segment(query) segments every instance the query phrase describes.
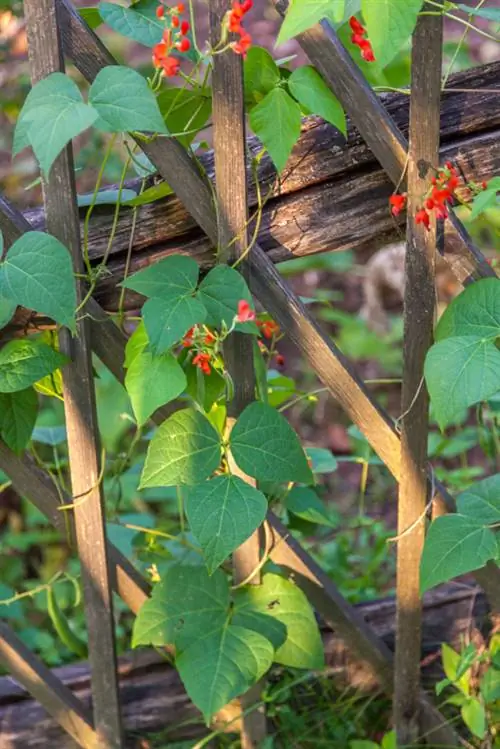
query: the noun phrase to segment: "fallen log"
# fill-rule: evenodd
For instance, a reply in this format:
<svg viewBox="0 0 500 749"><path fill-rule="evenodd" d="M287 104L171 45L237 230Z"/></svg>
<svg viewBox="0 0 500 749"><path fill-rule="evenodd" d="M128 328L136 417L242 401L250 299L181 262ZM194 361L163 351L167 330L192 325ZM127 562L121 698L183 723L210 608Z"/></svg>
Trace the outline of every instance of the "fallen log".
<svg viewBox="0 0 500 749"><path fill-rule="evenodd" d="M119 658L120 695L127 736L126 746L131 749L148 748L148 735L161 734L165 742L190 739L207 734L200 715L190 702L175 671L161 655L147 650L138 650ZM485 632L487 627L488 609L484 593L477 587L454 583L425 595L422 655L424 685L430 688L441 677L440 662L440 645L444 641L459 649L464 641ZM1 677L0 682L0 749L33 749L49 746L53 749L74 749L75 744L23 688L17 685L11 677ZM362 663L354 661L333 632L324 630L323 635L327 666L325 673L343 688L347 683L355 690L368 693L376 688L376 684L368 678ZM395 599L385 599L364 604L357 607L374 630L393 651L395 624ZM87 662L56 668L55 673L86 705L91 704L90 675ZM281 673L277 670L273 678L279 680Z"/></svg>
<svg viewBox="0 0 500 749"><path fill-rule="evenodd" d="M349 123L347 140L335 129L317 117L304 119L301 137L279 181L268 157L262 159L258 174L261 193L268 198L262 216L259 243L275 262L315 253L353 249L357 251L373 250L399 238L404 215L396 219L390 215L387 200L393 189L391 184L354 127ZM496 174L500 166L500 101L498 95L499 62L460 73L452 77L442 99L441 126L441 158L456 161L467 180L483 181ZM130 273L172 253L179 252L192 255L204 268L213 265L213 253L210 243L174 195L139 209L133 237ZM107 267L108 272L97 285L96 298L109 311L116 309L119 293L116 287L123 277L133 225L133 214L131 208L122 208ZM93 263L98 264L105 253L111 229L113 207L95 207L89 232L90 254ZM408 129L408 95L389 94L382 97L386 108L404 134ZM25 216L35 228L44 228L43 210L26 211ZM213 152L199 158L208 175L213 177ZM255 137L248 138L249 153L255 155L262 148ZM249 205L255 210L256 192L254 184L249 184ZM137 296L128 292L125 305L129 308L137 307ZM135 179L126 186L138 189L139 182Z"/></svg>

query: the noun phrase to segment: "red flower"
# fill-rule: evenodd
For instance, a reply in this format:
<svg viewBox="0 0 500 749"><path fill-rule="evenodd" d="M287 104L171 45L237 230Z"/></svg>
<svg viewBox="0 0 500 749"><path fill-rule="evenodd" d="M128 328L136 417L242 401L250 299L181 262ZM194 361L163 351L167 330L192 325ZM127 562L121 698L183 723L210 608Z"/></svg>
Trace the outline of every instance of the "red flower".
<svg viewBox="0 0 500 749"><path fill-rule="evenodd" d="M161 5L157 7L156 12L156 16L160 19L162 19L164 17L165 13L165 9L163 5Z"/></svg>
<svg viewBox="0 0 500 749"><path fill-rule="evenodd" d="M285 362L285 358L280 354L277 354L276 358L276 362L278 366L284 366Z"/></svg>
<svg viewBox="0 0 500 749"><path fill-rule="evenodd" d="M177 44L177 49L181 52L186 52L190 49L191 45L191 44L189 40L190 39L184 38L179 42Z"/></svg>
<svg viewBox="0 0 500 749"><path fill-rule="evenodd" d="M355 16L351 16L349 20L349 24L354 34L363 35L366 33L365 29L361 23L357 20Z"/></svg>
<svg viewBox="0 0 500 749"><path fill-rule="evenodd" d="M264 321L257 321L257 325L261 330L263 336L269 340L275 335L279 333L279 325L275 321L271 320L266 320Z"/></svg>
<svg viewBox="0 0 500 749"><path fill-rule="evenodd" d="M250 48L252 42L252 38L250 34L245 33L241 35L240 41L236 42L231 45L234 51L238 54L241 54L245 58L249 48Z"/></svg>
<svg viewBox="0 0 500 749"><path fill-rule="evenodd" d="M153 47L153 63L156 68L162 67L162 62L166 57L168 53L168 48L166 42L162 41Z"/></svg>
<svg viewBox="0 0 500 749"><path fill-rule="evenodd" d="M484 190L486 190L488 186L487 182L485 181L484 180L481 184L481 188Z"/></svg>
<svg viewBox="0 0 500 749"><path fill-rule="evenodd" d="M244 32L241 25L241 19L230 13L229 19L228 26L230 32L242 34Z"/></svg>
<svg viewBox="0 0 500 749"><path fill-rule="evenodd" d="M242 9L244 13L246 13L252 9L253 5L253 0L244 0L244 1L241 6Z"/></svg>
<svg viewBox="0 0 500 749"><path fill-rule="evenodd" d="M236 320L238 323L242 323L255 320L255 311L251 307L248 301L244 300L240 300L238 304L238 312L236 316Z"/></svg>
<svg viewBox="0 0 500 749"><path fill-rule="evenodd" d="M402 194L394 194L390 196L389 200L391 207L392 205L391 211L394 216L397 216L405 208L406 202L406 193Z"/></svg>
<svg viewBox="0 0 500 749"><path fill-rule="evenodd" d="M182 340L182 343L183 347L189 347L193 345L193 338L196 326L190 328L187 332Z"/></svg>
<svg viewBox="0 0 500 749"><path fill-rule="evenodd" d="M172 56L168 56L162 61L162 65L165 76L169 77L173 77L177 75L180 67L180 63L178 59Z"/></svg>
<svg viewBox="0 0 500 749"><path fill-rule="evenodd" d="M245 0L242 4L237 0L232 1L232 8L227 15L228 32L239 34L241 39L231 44L233 51L245 57L252 42L252 38L245 30L242 25L243 16L253 7L253 0Z"/></svg>
<svg viewBox="0 0 500 749"><path fill-rule="evenodd" d="M363 40L361 44L359 45L361 50L361 55L364 60L368 62L375 62L375 58L371 44L368 40Z"/></svg>
<svg viewBox="0 0 500 749"><path fill-rule="evenodd" d="M188 21L185 20L181 22L180 32L182 35L186 35L189 31L190 29L190 25Z"/></svg>
<svg viewBox="0 0 500 749"><path fill-rule="evenodd" d="M353 16L349 20L349 24L353 33L351 37L351 42L360 48L362 58L368 62L374 62L375 58L372 46L369 40L365 38L367 33L366 30L360 22Z"/></svg>
<svg viewBox="0 0 500 749"><path fill-rule="evenodd" d="M174 28L178 28L180 25L180 21L178 16L177 15L173 15L171 21L173 29Z"/></svg>
<svg viewBox="0 0 500 749"><path fill-rule="evenodd" d="M425 208L423 208L416 212L415 219L416 223L418 224L422 223L428 231L430 227L430 217Z"/></svg>
<svg viewBox="0 0 500 749"><path fill-rule="evenodd" d="M205 336L204 340L204 344L207 345L212 345L216 340L215 336L210 332L208 332Z"/></svg>
<svg viewBox="0 0 500 749"><path fill-rule="evenodd" d="M205 375L209 375L211 373L210 362L211 358L210 354L201 352L196 355L193 359L193 365L199 368Z"/></svg>
<svg viewBox="0 0 500 749"><path fill-rule="evenodd" d="M185 4L181 2L176 7L176 9L179 14L183 14L185 11Z"/></svg>

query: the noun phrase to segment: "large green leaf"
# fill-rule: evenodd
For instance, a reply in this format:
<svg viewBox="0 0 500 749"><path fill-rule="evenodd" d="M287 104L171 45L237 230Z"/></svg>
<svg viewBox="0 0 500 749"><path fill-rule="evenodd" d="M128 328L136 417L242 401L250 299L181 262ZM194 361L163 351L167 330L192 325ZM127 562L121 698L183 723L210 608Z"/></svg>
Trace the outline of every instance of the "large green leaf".
<svg viewBox="0 0 500 749"><path fill-rule="evenodd" d="M221 264L214 267L205 277L199 287L197 297L203 304L207 311L206 323L218 327L225 323L229 328L238 310L238 304L240 300L246 300L253 306L251 294L243 277L238 271L226 265Z"/></svg>
<svg viewBox="0 0 500 749"><path fill-rule="evenodd" d="M473 522L487 525L491 525L500 523L500 473L497 474L481 481L475 483L463 492L457 498L457 509L460 514L470 517Z"/></svg>
<svg viewBox="0 0 500 749"><path fill-rule="evenodd" d="M278 36L277 45L283 44L285 42L310 28L324 18L329 18L336 23L340 22L343 18L344 12L345 0L290 0L289 6Z"/></svg>
<svg viewBox="0 0 500 749"><path fill-rule="evenodd" d="M261 481L313 483L313 478L305 454L298 437L284 416L271 407L261 403L256 402L249 405L240 416L232 430L230 438L230 447L235 460L245 473Z"/></svg>
<svg viewBox="0 0 500 749"><path fill-rule="evenodd" d="M267 672L272 663L274 651L272 644L266 638L254 631L233 625L228 625L199 639L176 659L176 665L184 685L193 703L200 709L208 723L212 715L229 702L245 692Z"/></svg>
<svg viewBox="0 0 500 749"><path fill-rule="evenodd" d="M66 357L46 344L32 339L18 339L9 342L0 349L0 393L10 393L25 390L39 380L67 362Z"/></svg>
<svg viewBox="0 0 500 749"><path fill-rule="evenodd" d="M245 98L248 105L251 106L257 103L279 83L280 79L280 72L270 53L266 49L256 46L252 46L248 52L244 64L244 84Z"/></svg>
<svg viewBox="0 0 500 749"><path fill-rule="evenodd" d="M394 57L411 35L415 27L424 0L378 0L362 0L362 13L366 24L368 37L373 47L376 60L380 67L385 67Z"/></svg>
<svg viewBox="0 0 500 749"><path fill-rule="evenodd" d="M190 257L176 254L169 256L129 277L120 285L148 297L156 297L160 298L193 294L197 286L199 274L198 264Z"/></svg>
<svg viewBox="0 0 500 749"><path fill-rule="evenodd" d="M311 66L303 66L296 69L288 80L288 86L292 94L307 111L307 113L318 115L334 126L346 136L347 130L345 113L342 106L318 72Z"/></svg>
<svg viewBox="0 0 500 749"><path fill-rule="evenodd" d="M13 155L15 155L26 146L31 145L43 171L47 176L55 159L70 140L85 130L96 121L98 114L94 108L83 102L81 94L76 84L63 73L55 72L38 82L32 89L25 102L18 119L14 140Z"/></svg>
<svg viewBox="0 0 500 749"><path fill-rule="evenodd" d="M159 3L155 0L143 0L127 8L111 2L100 2L98 8L102 20L116 32L146 46L152 47L161 41L162 35L166 25L157 18L155 14L148 12L152 5L155 10Z"/></svg>
<svg viewBox="0 0 500 749"><path fill-rule="evenodd" d="M134 358L125 376L125 386L130 397L132 406L138 425L142 426L159 407L173 400L183 392L187 384L185 373L175 357L170 353L154 356L149 351L143 351Z"/></svg>
<svg viewBox="0 0 500 749"><path fill-rule="evenodd" d="M162 298L153 298L148 300L143 307L142 312L151 347L155 354L161 354L167 351L184 336L189 329L195 325L205 321L207 312L203 304L197 299L191 296L166 296Z"/></svg>
<svg viewBox="0 0 500 749"><path fill-rule="evenodd" d="M293 98L282 88L274 88L250 112L250 124L253 131L259 138L268 151L279 173L283 170L290 154L300 135L301 123L301 113L300 108Z"/></svg>
<svg viewBox="0 0 500 749"><path fill-rule="evenodd" d="M142 605L134 624L132 646L174 644L178 649L182 650L198 640L200 635L223 627L228 615L229 605L229 586L225 574L217 570L211 577L203 566L193 566L175 565L167 570L161 582L154 587L151 598Z"/></svg>
<svg viewBox="0 0 500 749"><path fill-rule="evenodd" d="M474 523L471 518L458 514L454 514L437 518L431 525L426 538L420 568L420 586L422 594L439 583L448 581L453 578L481 568L491 559L495 558L497 554L497 545L494 533L489 529Z"/></svg>
<svg viewBox="0 0 500 749"><path fill-rule="evenodd" d="M495 278L488 278L480 280L469 286L457 297L450 304L442 316L437 327L435 335L437 342L451 337L464 336L475 336L494 339L500 335L500 280Z"/></svg>
<svg viewBox="0 0 500 749"><path fill-rule="evenodd" d="M0 330L6 326L10 321L13 317L17 307L17 303L8 297L4 296L0 293Z"/></svg>
<svg viewBox="0 0 500 749"><path fill-rule="evenodd" d="M287 495L285 503L286 509L293 514L302 519L312 523L316 523L332 527L336 527L338 523L335 519L330 518L323 504L316 493L311 489L307 487L293 487Z"/></svg>
<svg viewBox="0 0 500 749"><path fill-rule="evenodd" d="M490 340L475 336L460 336L443 340L432 346L427 355L425 365L425 377L435 416L442 429L462 415L468 407L487 399L500 390L500 352Z"/></svg>
<svg viewBox="0 0 500 749"><path fill-rule="evenodd" d="M38 409L38 399L33 387L28 389L10 393L0 393L0 435L3 441L15 452L22 452L29 443L37 417Z"/></svg>
<svg viewBox="0 0 500 749"><path fill-rule="evenodd" d="M76 290L72 262L68 250L54 237L42 232L34 231L23 234L11 247L4 262L0 266L0 294L18 304L46 315L75 331Z"/></svg>
<svg viewBox="0 0 500 749"><path fill-rule="evenodd" d="M136 131L164 133L168 132L155 97L146 80L136 71L128 67L114 65L103 68L97 75L90 89L89 96L89 101L99 114L100 118L96 123L100 128L110 132L125 132Z"/></svg>
<svg viewBox="0 0 500 749"><path fill-rule="evenodd" d="M263 576L262 584L257 586L251 585L235 593L235 610L232 623L251 629L255 628L263 634L267 634L262 628L262 616L276 619L286 627L287 634L286 641L277 649L274 659L277 663L294 668L316 669L324 667L323 643L314 613L304 593L292 582L276 574L268 573ZM259 617L254 620L255 614Z"/></svg>
<svg viewBox="0 0 500 749"><path fill-rule="evenodd" d="M185 508L191 529L203 551L208 570L210 574L239 546L255 531L264 520L267 510L267 500L262 493L238 477L227 475L222 475L185 490Z"/></svg>
<svg viewBox="0 0 500 749"><path fill-rule="evenodd" d="M194 484L201 483L213 473L219 465L221 457L221 447L220 436L204 415L193 409L185 409L175 413L159 427L150 443L142 475L140 488L155 486L168 486L182 484Z"/></svg>
<svg viewBox="0 0 500 749"><path fill-rule="evenodd" d="M198 132L205 126L212 113L212 98L210 89L190 89L169 87L163 89L157 99L159 107L169 132L176 135L180 142L185 146L190 145ZM188 133L185 135L178 135L184 132Z"/></svg>

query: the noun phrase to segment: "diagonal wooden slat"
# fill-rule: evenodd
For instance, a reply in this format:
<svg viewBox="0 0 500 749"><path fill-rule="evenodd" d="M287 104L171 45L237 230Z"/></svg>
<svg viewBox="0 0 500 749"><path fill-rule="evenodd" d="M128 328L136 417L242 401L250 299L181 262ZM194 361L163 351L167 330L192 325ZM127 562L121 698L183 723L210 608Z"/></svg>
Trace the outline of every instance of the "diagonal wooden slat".
<svg viewBox="0 0 500 749"><path fill-rule="evenodd" d="M395 185L400 183L406 170L408 145L407 141L398 129L358 67L343 45L328 21L324 20L307 31L297 36L298 42L340 101L370 148ZM475 246L464 227L454 213L450 211L450 217L446 223L443 256L450 264L457 278L463 283L484 277L496 277L495 273ZM285 14L289 4L287 0L272 0L280 15Z"/></svg>
<svg viewBox="0 0 500 749"><path fill-rule="evenodd" d="M420 685L420 656L422 617L419 568L424 544L426 507L428 502L427 465L429 400L424 381L424 362L432 342L435 316L435 284L436 226L434 221L430 231L416 223L415 216L421 204L422 196L431 187L432 167L439 159L441 80L443 32L442 16L424 15L419 18L412 42L412 58L408 179L407 244L405 270L403 363L401 437L401 475L398 498L397 594L397 630L396 634L394 720L398 742L402 745L418 743L421 730L419 695Z"/></svg>
<svg viewBox="0 0 500 749"><path fill-rule="evenodd" d="M120 749L122 745L122 729L117 672L114 614L107 553L104 500L101 478L101 459L88 320L83 316L76 322L76 335L63 327L58 334L60 347L70 361L62 370L67 437L77 545L80 562L91 669L94 723L101 749ZM80 241L80 229L76 193L72 146L70 142L54 162L49 175L41 179L48 232L59 239L70 250L76 281L78 305L84 301L87 291L82 276L85 270ZM36 84L52 73L65 71L56 10L57 0L26 0L24 4L32 82Z"/></svg>
<svg viewBox="0 0 500 749"><path fill-rule="evenodd" d="M65 684L52 673L25 645L6 623L0 621L0 660L18 682L28 690L31 694L78 744L86 749L96 749L98 738L93 728L90 713Z"/></svg>

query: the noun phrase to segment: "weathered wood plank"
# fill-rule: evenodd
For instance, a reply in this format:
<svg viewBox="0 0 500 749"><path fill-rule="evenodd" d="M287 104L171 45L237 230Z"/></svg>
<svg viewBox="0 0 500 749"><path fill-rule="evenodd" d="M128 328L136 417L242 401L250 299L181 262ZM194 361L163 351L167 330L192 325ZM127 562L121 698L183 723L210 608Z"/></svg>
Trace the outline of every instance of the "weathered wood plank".
<svg viewBox="0 0 500 749"><path fill-rule="evenodd" d="M395 683L394 720L399 744L419 744L422 731L419 696L420 678L421 603L419 587L419 572L424 540L427 503L433 499L428 497L427 462L429 400L424 380L424 362L432 341L435 316L435 273L437 228L434 220L430 230L416 223L415 217L422 204L422 197L430 187L439 155L440 109L443 31L442 16L423 16L419 18L412 42L410 125L407 178L408 200L407 223L407 244L405 269L403 363L401 418L401 473L398 494L397 598L397 634L394 679Z"/></svg>

